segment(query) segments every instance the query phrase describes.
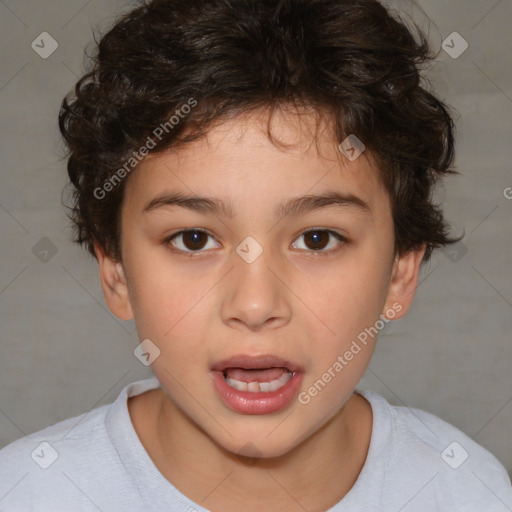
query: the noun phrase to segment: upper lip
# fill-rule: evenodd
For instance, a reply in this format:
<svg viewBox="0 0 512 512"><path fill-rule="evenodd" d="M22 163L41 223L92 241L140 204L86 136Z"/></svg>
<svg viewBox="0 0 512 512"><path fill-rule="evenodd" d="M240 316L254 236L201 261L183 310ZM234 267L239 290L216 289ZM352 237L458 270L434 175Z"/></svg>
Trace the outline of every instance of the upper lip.
<svg viewBox="0 0 512 512"><path fill-rule="evenodd" d="M223 371L228 368L259 369L263 369L275 367L281 367L286 368L291 372L296 372L302 370L297 364L290 361L274 355L268 354L254 356L241 354L243 355L236 355L218 362L212 366L212 371Z"/></svg>

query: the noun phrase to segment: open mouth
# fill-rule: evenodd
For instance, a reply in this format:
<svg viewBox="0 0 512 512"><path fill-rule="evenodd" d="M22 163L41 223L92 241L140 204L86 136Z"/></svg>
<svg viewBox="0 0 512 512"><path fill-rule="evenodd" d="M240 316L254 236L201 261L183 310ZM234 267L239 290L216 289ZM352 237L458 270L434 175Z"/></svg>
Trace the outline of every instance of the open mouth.
<svg viewBox="0 0 512 512"><path fill-rule="evenodd" d="M283 387L294 375L288 368L282 367L270 367L272 368L261 369L227 368L222 372L226 383L234 389L241 391L246 391L255 393L262 392L271 392L276 391Z"/></svg>
<svg viewBox="0 0 512 512"><path fill-rule="evenodd" d="M271 355L238 355L214 364L211 369L211 375L214 388L220 398L228 408L242 414L269 414L282 410L292 403L294 396L298 393L304 374L304 370L293 362Z"/></svg>

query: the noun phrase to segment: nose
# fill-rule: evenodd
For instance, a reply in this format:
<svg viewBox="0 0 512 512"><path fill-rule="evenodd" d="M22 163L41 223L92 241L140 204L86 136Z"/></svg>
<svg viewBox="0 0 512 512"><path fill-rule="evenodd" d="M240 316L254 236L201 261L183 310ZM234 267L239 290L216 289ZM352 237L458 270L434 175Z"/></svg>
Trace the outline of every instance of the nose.
<svg viewBox="0 0 512 512"><path fill-rule="evenodd" d="M221 309L222 321L231 327L239 329L248 329L255 332L269 328L274 329L286 325L290 320L291 316L290 297L291 293L270 252L265 250L254 262L248 263L234 252L233 259L234 267L230 273L225 285L224 296Z"/></svg>

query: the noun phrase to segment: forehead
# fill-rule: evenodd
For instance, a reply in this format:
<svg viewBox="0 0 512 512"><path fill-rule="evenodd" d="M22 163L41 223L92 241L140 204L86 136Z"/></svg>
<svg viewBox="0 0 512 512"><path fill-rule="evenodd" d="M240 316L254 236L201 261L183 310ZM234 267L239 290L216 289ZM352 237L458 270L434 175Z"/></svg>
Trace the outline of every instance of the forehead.
<svg viewBox="0 0 512 512"><path fill-rule="evenodd" d="M125 191L125 204L130 203L130 209L143 210L150 200L163 193L178 191L187 195L216 197L230 207L231 213L260 200L260 210L268 203L282 203L284 198L288 198L333 191L354 195L370 205L372 210L389 207L388 196L379 178L373 157L368 150L353 162L349 161L339 150L332 126L314 113L293 113L277 110L270 121L266 110L246 113L212 127L204 137L179 148L149 155L130 176ZM267 136L270 130L273 141Z"/></svg>

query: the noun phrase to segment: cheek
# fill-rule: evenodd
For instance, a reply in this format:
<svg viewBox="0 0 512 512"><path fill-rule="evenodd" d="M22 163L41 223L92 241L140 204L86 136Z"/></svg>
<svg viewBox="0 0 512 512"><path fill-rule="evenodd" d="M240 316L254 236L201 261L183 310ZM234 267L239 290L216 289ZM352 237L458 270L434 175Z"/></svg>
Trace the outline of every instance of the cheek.
<svg viewBox="0 0 512 512"><path fill-rule="evenodd" d="M334 349L339 343L339 339L347 341L358 335L364 328L374 324L382 312L387 294L387 287L388 277L385 265L374 258L367 257L361 252L355 252L323 268L311 266L310 271L304 274L305 278L298 289L297 295L304 298L304 301L314 314L310 315L311 321L318 324L318 332L326 341L330 339Z"/></svg>
<svg viewBox="0 0 512 512"><path fill-rule="evenodd" d="M326 275L316 277L317 289L311 298L311 309L316 312L321 321L314 315L310 316L309 330L317 354L311 361L311 372L308 378L305 400L315 404L311 407L319 410L326 408L331 411L343 405L348 396L360 380L370 361L381 326L380 318L387 293L387 275L385 262L376 260L374 251L369 250L347 255L342 264L332 266Z"/></svg>
<svg viewBox="0 0 512 512"><path fill-rule="evenodd" d="M129 285L131 302L139 335L164 341L186 326L190 329L194 324L189 323L201 309L201 304L207 295L212 286L212 277L194 266L195 272L184 272L187 266L173 264L165 255L153 254L149 263L146 258L135 254L130 264L134 271L130 273Z"/></svg>

